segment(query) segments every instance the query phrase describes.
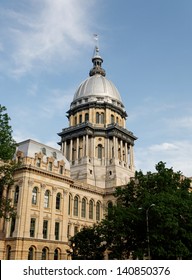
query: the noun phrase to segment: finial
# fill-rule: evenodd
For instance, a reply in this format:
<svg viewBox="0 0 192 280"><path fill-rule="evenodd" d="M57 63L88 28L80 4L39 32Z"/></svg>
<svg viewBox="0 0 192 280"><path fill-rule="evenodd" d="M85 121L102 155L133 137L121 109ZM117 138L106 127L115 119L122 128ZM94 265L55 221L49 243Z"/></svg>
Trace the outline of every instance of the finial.
<svg viewBox="0 0 192 280"><path fill-rule="evenodd" d="M94 50L93 57L96 56L100 55L99 54L99 47L98 42L99 38L97 34L93 34L93 37L95 42L95 46Z"/></svg>
<svg viewBox="0 0 192 280"><path fill-rule="evenodd" d="M101 74L99 75L105 76L106 74L105 75L105 70L101 67L102 65L103 60L99 54L98 37L98 35L97 34L93 34L93 35L95 42L95 46L93 55L92 60L93 64L93 68L90 70L89 75L92 76L96 74Z"/></svg>

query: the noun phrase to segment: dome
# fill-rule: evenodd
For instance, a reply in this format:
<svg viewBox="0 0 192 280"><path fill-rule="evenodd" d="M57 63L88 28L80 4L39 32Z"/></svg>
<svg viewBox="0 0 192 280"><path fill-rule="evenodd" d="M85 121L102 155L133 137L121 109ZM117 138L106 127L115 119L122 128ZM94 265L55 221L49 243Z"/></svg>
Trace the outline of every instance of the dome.
<svg viewBox="0 0 192 280"><path fill-rule="evenodd" d="M81 83L76 92L74 96L73 102L80 98L101 97L105 99L108 98L121 102L121 98L119 93L117 89L114 84L103 76L104 75L98 74L97 73L87 79Z"/></svg>

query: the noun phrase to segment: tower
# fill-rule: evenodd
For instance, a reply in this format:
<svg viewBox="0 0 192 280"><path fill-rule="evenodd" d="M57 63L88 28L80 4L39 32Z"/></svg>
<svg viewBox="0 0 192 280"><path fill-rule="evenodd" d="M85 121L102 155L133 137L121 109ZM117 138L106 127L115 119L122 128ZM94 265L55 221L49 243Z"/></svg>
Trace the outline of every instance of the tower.
<svg viewBox="0 0 192 280"><path fill-rule="evenodd" d="M137 138L130 131L126 129L126 119L127 115L119 93L117 89L113 83L105 77L106 75L105 71L102 67L103 60L99 53L98 47L96 44L92 60L93 66L89 73L89 77L80 84L75 94L68 111L69 127L64 129L58 134L61 138L59 143L64 156L69 160L71 167L71 175L73 179L87 184L105 189L126 184L134 174L134 155L133 150L134 142Z"/></svg>

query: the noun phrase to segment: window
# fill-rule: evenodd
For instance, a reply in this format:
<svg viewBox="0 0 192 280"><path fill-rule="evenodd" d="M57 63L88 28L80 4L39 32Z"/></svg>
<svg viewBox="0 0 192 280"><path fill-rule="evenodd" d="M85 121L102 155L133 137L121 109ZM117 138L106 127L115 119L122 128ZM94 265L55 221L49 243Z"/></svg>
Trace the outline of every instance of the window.
<svg viewBox="0 0 192 280"><path fill-rule="evenodd" d="M47 239L48 233L48 220L44 220L43 223L43 238L46 239Z"/></svg>
<svg viewBox="0 0 192 280"><path fill-rule="evenodd" d="M115 118L114 120L114 115L111 115L111 122L113 125Z"/></svg>
<svg viewBox="0 0 192 280"><path fill-rule="evenodd" d="M78 216L78 210L79 200L77 196L75 196L74 201L74 210L73 214L74 216Z"/></svg>
<svg viewBox="0 0 192 280"><path fill-rule="evenodd" d="M99 123L99 113L97 111L96 116L96 123Z"/></svg>
<svg viewBox="0 0 192 280"><path fill-rule="evenodd" d="M17 204L18 203L19 195L19 186L16 186L15 189L14 200L14 204Z"/></svg>
<svg viewBox="0 0 192 280"><path fill-rule="evenodd" d="M100 221L100 204L98 201L96 204L96 220L99 221Z"/></svg>
<svg viewBox="0 0 192 280"><path fill-rule="evenodd" d="M82 218L86 218L86 199L84 198L82 199L81 208L81 216Z"/></svg>
<svg viewBox="0 0 192 280"><path fill-rule="evenodd" d="M35 218L31 218L30 227L30 237L35 237L35 227L36 219Z"/></svg>
<svg viewBox="0 0 192 280"><path fill-rule="evenodd" d="M6 259L9 260L11 259L11 247L9 244L6 249Z"/></svg>
<svg viewBox="0 0 192 280"><path fill-rule="evenodd" d="M54 158L57 159L57 153L55 151L52 153Z"/></svg>
<svg viewBox="0 0 192 280"><path fill-rule="evenodd" d="M39 158L37 158L36 165L38 167L42 166L41 165L41 159Z"/></svg>
<svg viewBox="0 0 192 280"><path fill-rule="evenodd" d="M89 219L93 219L93 200L90 200L89 205Z"/></svg>
<svg viewBox="0 0 192 280"><path fill-rule="evenodd" d="M100 123L102 123L103 125L104 121L104 113L101 113L100 118Z"/></svg>
<svg viewBox="0 0 192 280"><path fill-rule="evenodd" d="M54 251L54 260L59 260L59 258L60 252L58 248L57 247Z"/></svg>
<svg viewBox="0 0 192 280"><path fill-rule="evenodd" d="M85 122L88 122L89 120L89 114L87 112L85 115Z"/></svg>
<svg viewBox="0 0 192 280"><path fill-rule="evenodd" d="M100 143L98 146L98 158L101 159L102 159L102 145Z"/></svg>
<svg viewBox="0 0 192 280"><path fill-rule="evenodd" d="M49 207L50 191L48 190L45 191L44 200L44 207L47 208Z"/></svg>
<svg viewBox="0 0 192 280"><path fill-rule="evenodd" d="M71 226L72 225L68 224L67 233L67 237L68 239L71 235Z"/></svg>
<svg viewBox="0 0 192 280"><path fill-rule="evenodd" d="M108 216L111 217L111 212L113 205L113 204L110 200L108 203Z"/></svg>
<svg viewBox="0 0 192 280"><path fill-rule="evenodd" d="M32 204L35 205L37 204L37 198L38 188L36 187L34 187L32 193Z"/></svg>
<svg viewBox="0 0 192 280"><path fill-rule="evenodd" d="M103 125L104 121L104 113L102 112L103 113L98 113L97 111L96 116L96 123L102 123Z"/></svg>
<svg viewBox="0 0 192 280"><path fill-rule="evenodd" d="M53 165L52 161L51 163L50 161L48 164L48 170L51 171L52 171Z"/></svg>
<svg viewBox="0 0 192 280"><path fill-rule="evenodd" d="M59 233L60 223L59 222L55 222L55 240L59 240Z"/></svg>
<svg viewBox="0 0 192 280"><path fill-rule="evenodd" d="M74 226L74 235L75 235L79 232L78 227L79 226Z"/></svg>
<svg viewBox="0 0 192 280"><path fill-rule="evenodd" d="M61 202L61 193L57 193L56 198L56 209L59 210L60 210Z"/></svg>
<svg viewBox="0 0 192 280"><path fill-rule="evenodd" d="M41 259L43 260L47 260L48 258L48 248L44 247L42 250L42 254Z"/></svg>
<svg viewBox="0 0 192 280"><path fill-rule="evenodd" d="M28 254L28 260L34 260L35 259L34 256L35 251L34 253L34 247L31 246L29 249Z"/></svg>
<svg viewBox="0 0 192 280"><path fill-rule="evenodd" d="M82 115L79 115L79 123L82 123Z"/></svg>
<svg viewBox="0 0 192 280"><path fill-rule="evenodd" d="M59 173L62 174L63 174L63 169L64 171L63 165L60 165L59 169Z"/></svg>
<svg viewBox="0 0 192 280"><path fill-rule="evenodd" d="M12 217L11 222L10 235L11 238L13 235L13 233L15 229L15 225L16 221L15 217Z"/></svg>

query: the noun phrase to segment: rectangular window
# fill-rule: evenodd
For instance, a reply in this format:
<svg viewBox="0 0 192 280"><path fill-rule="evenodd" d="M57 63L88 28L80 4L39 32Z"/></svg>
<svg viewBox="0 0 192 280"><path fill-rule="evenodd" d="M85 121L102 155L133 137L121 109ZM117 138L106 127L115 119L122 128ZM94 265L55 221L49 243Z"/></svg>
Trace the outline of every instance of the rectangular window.
<svg viewBox="0 0 192 280"><path fill-rule="evenodd" d="M78 231L78 226L75 226L74 229L74 235L76 235L77 234L79 230Z"/></svg>
<svg viewBox="0 0 192 280"><path fill-rule="evenodd" d="M44 220L43 223L43 238L46 239L47 239L48 233L48 220Z"/></svg>
<svg viewBox="0 0 192 280"><path fill-rule="evenodd" d="M41 159L39 157L36 162L36 166L39 167L41 166Z"/></svg>
<svg viewBox="0 0 192 280"><path fill-rule="evenodd" d="M59 172L61 174L63 174L63 167L64 166L60 165Z"/></svg>
<svg viewBox="0 0 192 280"><path fill-rule="evenodd" d="M15 229L15 224L16 220L14 216L11 220L11 224L10 233L10 237L14 236L13 235L13 233Z"/></svg>
<svg viewBox="0 0 192 280"><path fill-rule="evenodd" d="M35 218L31 218L30 227L30 237L35 237L35 227L36 219Z"/></svg>
<svg viewBox="0 0 192 280"><path fill-rule="evenodd" d="M52 162L50 162L49 161L48 166L49 171L52 171Z"/></svg>
<svg viewBox="0 0 192 280"><path fill-rule="evenodd" d="M60 223L59 222L55 222L55 240L59 240L59 233Z"/></svg>

